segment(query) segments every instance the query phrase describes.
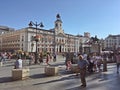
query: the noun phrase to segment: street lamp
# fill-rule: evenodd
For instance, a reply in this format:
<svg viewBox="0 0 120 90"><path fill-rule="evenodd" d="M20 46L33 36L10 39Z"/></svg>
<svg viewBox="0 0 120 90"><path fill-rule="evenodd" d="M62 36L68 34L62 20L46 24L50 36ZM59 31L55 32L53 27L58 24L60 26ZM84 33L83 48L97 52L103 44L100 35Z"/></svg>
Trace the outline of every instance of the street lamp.
<svg viewBox="0 0 120 90"><path fill-rule="evenodd" d="M38 62L38 53L37 44L39 40L40 37L37 35L37 31L38 27L37 29L38 26L42 28L45 26L41 23L43 22L39 23L35 22L35 23L31 21L30 20L29 27L35 26L36 32L36 36L34 36L34 39L36 43L36 47L35 58L35 62L33 63L37 64Z"/></svg>

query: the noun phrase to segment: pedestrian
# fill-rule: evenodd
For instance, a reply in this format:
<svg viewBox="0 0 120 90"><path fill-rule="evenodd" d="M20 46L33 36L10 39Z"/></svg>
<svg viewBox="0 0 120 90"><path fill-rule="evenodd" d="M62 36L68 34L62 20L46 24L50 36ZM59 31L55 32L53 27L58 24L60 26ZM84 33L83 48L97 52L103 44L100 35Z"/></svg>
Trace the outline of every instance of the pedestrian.
<svg viewBox="0 0 120 90"><path fill-rule="evenodd" d="M39 55L39 60L40 64L43 63L43 55L42 51Z"/></svg>
<svg viewBox="0 0 120 90"><path fill-rule="evenodd" d="M6 57L6 52L4 52L1 54L2 58L1 59L3 63L3 65L6 61L7 55Z"/></svg>
<svg viewBox="0 0 120 90"><path fill-rule="evenodd" d="M23 65L22 66L22 61L21 57L18 57L18 58L15 63L14 65L14 69L21 69Z"/></svg>
<svg viewBox="0 0 120 90"><path fill-rule="evenodd" d="M47 55L46 62L47 65L51 65L49 64L50 58L50 53L48 51Z"/></svg>
<svg viewBox="0 0 120 90"><path fill-rule="evenodd" d="M116 61L117 69L117 73L119 73L120 61L120 52L116 54Z"/></svg>
<svg viewBox="0 0 120 90"><path fill-rule="evenodd" d="M101 70L102 58L100 54L99 53L96 57L97 63L98 72L99 72L103 71Z"/></svg>
<svg viewBox="0 0 120 90"><path fill-rule="evenodd" d="M2 61L2 56L0 52L0 65L1 67L3 62Z"/></svg>
<svg viewBox="0 0 120 90"><path fill-rule="evenodd" d="M53 56L53 61L56 62L56 53L54 53Z"/></svg>
<svg viewBox="0 0 120 90"><path fill-rule="evenodd" d="M71 64L71 58L69 50L67 54L66 52L66 61L65 59L66 70L70 70L71 66L72 62Z"/></svg>
<svg viewBox="0 0 120 90"><path fill-rule="evenodd" d="M34 60L34 55L35 54L31 53L29 55L29 65L31 65Z"/></svg>
<svg viewBox="0 0 120 90"><path fill-rule="evenodd" d="M88 68L88 72L92 73L93 72L93 68L94 64L91 59L91 55L89 54L87 57L87 59L89 63L87 70Z"/></svg>
<svg viewBox="0 0 120 90"><path fill-rule="evenodd" d="M93 62L93 71L96 72L97 72L97 62L96 57L96 53L93 53L92 57L91 58L91 62Z"/></svg>
<svg viewBox="0 0 120 90"><path fill-rule="evenodd" d="M62 53L63 59L65 57L64 53Z"/></svg>
<svg viewBox="0 0 120 90"><path fill-rule="evenodd" d="M80 75L81 83L82 83L81 87L86 87L86 78L85 80L86 74L86 69L88 64L86 60L84 60L82 55L79 55L78 66L78 67L80 71Z"/></svg>

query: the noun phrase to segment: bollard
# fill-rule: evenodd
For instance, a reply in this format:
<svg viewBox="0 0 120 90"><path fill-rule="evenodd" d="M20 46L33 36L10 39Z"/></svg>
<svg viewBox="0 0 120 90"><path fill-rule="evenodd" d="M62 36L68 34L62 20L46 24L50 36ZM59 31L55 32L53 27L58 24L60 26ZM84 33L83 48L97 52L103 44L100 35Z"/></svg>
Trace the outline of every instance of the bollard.
<svg viewBox="0 0 120 90"><path fill-rule="evenodd" d="M48 66L49 67L45 67L44 70L46 75L53 76L58 75L59 69L58 67Z"/></svg>
<svg viewBox="0 0 120 90"><path fill-rule="evenodd" d="M3 66L3 62L0 62L0 66Z"/></svg>
<svg viewBox="0 0 120 90"><path fill-rule="evenodd" d="M23 69L12 69L12 79L15 80L23 80L29 78L29 70L30 72L29 68L25 68Z"/></svg>

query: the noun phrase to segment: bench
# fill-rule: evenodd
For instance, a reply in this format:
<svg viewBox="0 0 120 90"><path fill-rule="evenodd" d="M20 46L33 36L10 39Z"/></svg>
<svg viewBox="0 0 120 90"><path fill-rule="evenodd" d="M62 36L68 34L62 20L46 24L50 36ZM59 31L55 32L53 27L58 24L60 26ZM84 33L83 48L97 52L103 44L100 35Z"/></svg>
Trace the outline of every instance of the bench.
<svg viewBox="0 0 120 90"><path fill-rule="evenodd" d="M46 68L45 66L44 72L45 70L45 75L54 76L54 75L58 75L58 71L59 71L58 67L51 66L47 66Z"/></svg>
<svg viewBox="0 0 120 90"><path fill-rule="evenodd" d="M25 68L23 69L12 69L12 79L15 80L21 80L29 78L29 68Z"/></svg>

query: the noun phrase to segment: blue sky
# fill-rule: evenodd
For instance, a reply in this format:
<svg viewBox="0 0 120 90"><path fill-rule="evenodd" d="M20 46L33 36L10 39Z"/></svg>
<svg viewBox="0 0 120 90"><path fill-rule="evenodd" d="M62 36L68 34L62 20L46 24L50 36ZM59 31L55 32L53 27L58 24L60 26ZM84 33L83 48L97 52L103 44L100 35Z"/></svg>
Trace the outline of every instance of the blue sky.
<svg viewBox="0 0 120 90"><path fill-rule="evenodd" d="M29 21L37 22L41 22L42 21L45 27L43 28L45 29L49 29L54 28L54 22L56 19L56 14L59 13L63 22L63 28L65 33L67 33L75 35L79 34L83 36L84 32L90 32L91 34L91 36L93 36L97 35L99 39L100 38L104 38L111 34L113 35L120 34L120 0L0 0L0 25L7 26L17 29L20 29L28 26Z"/></svg>

